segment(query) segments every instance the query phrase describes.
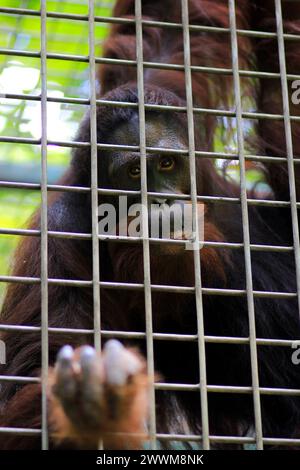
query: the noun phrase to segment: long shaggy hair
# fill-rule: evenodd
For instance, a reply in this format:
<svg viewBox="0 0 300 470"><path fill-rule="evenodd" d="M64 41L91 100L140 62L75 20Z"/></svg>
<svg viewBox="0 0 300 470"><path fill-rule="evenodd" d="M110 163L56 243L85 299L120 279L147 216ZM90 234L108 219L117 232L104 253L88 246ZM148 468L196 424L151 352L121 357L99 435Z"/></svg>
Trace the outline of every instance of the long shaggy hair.
<svg viewBox="0 0 300 470"><path fill-rule="evenodd" d="M205 335L249 338L248 314L243 250L226 248L208 244L201 251ZM267 251L251 251L253 290L263 293L255 295L256 336L265 339L294 339L300 337L297 297L290 294L297 291L294 256L291 251L281 252ZM144 25L143 49L145 62L178 64L176 71L145 65L145 103L185 106L185 90L183 36L182 27L164 28ZM234 101L232 76L229 72L222 75L202 71L201 66L232 69L230 32L204 32L191 27L191 49L192 65L200 68L192 70L193 99L195 107L217 109L229 108ZM272 79L263 77L256 81L241 74L244 103L250 99L260 113L283 114L283 109L279 71L277 37L255 38L245 33L238 35L239 67L241 71L254 70L278 74ZM93 329L93 301L91 288L70 286L49 282L49 327ZM248 344L206 343L208 385L251 386L251 364ZM201 433L200 397L198 392L177 392L157 391L157 431L163 433ZM210 430L212 434L243 436L253 428L254 416L251 394L209 393ZM91 241L49 237L48 279L92 280L92 254ZM191 342L154 341L155 366L167 383L199 384L198 343ZM145 331L144 296L139 292L121 290L116 292L102 287L101 292L101 317L103 330ZM153 296L153 327L155 332L197 334L195 297L190 294L155 292ZM40 424L40 386L34 384L18 386L12 381L1 384L1 405L0 426L38 428ZM0 366L0 375L37 377L40 373L41 361L40 331L14 332L8 330L0 335L7 345L7 364ZM49 199L48 229L52 231L91 233L90 193L60 192ZM249 215L251 244L292 246L293 240L289 208L258 205L249 205ZM141 245L112 243L100 244L101 281L143 282L143 261ZM263 430L265 436L280 437L299 437L300 401L296 395L271 395L261 395ZM41 327L39 282L30 284L14 283L9 286L1 315L1 324ZM259 378L261 387L300 388L299 370L291 363L291 349L277 346L258 345ZM217 203L205 202L206 217L205 238L207 242L243 243L243 236L240 204ZM191 253L170 255L162 260L157 254L151 245L151 275L153 284L194 287L194 267ZM100 95L105 100L138 103L135 67L109 64L99 67ZM273 1L238 0L236 10L238 29L277 32ZM222 176L209 158L199 157L197 161L197 183L199 196L216 196L239 197L240 187ZM261 155L286 157L286 145L283 120L259 119L255 124L255 133L252 144ZM229 28L228 0L189 0L190 24ZM104 57L136 60L135 23L113 24L104 52ZM13 275L40 278L40 241L38 237L27 237L17 250ZM113 130L138 112L136 108L102 106L97 110L98 142L108 143ZM181 23L180 0L144 0L143 5L143 19ZM72 163L61 184L81 187L90 185L90 152L85 147L74 150ZM266 178L270 188L270 199L289 201L289 182L286 162L265 163ZM202 112L195 118L196 150L212 151L218 120L212 113ZM49 352L52 365L61 346L69 342L74 346L91 342L90 335L54 334L49 334ZM0 449L39 448L41 438L0 435ZM300 5L284 4L284 29L286 33L300 33ZM288 74L300 74L300 53L297 41L285 41ZM134 0L118 0L114 13L116 17L134 18ZM295 158L300 156L300 120L292 120L292 129ZM99 154L99 187L109 187L108 175ZM89 142L88 115L80 127L77 140ZM186 130L186 114L168 112L170 121L175 120ZM228 295L211 294L210 288L228 288ZM30 228L39 228L39 214L35 214ZM274 299L263 292L286 292ZM299 115L299 109L291 103L291 115ZM299 168L295 166L296 184L299 192ZM145 343L137 340L136 345L145 353Z"/></svg>

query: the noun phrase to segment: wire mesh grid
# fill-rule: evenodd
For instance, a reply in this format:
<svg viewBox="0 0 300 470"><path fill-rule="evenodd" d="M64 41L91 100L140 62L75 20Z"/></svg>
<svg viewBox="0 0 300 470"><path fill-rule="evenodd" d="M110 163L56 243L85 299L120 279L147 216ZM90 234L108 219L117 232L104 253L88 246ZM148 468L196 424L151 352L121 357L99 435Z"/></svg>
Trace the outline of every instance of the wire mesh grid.
<svg viewBox="0 0 300 470"><path fill-rule="evenodd" d="M284 33L283 28L281 0L275 0L277 31L273 33L238 29L236 22L235 0L229 0L230 28L189 24L189 0L181 0L182 23L172 23L142 19L142 0L135 0L135 19L111 17L111 5L107 4L108 16L96 15L94 0L88 0L86 13L58 11L57 4L53 3L54 11L46 0L41 0L39 10L31 9L25 1L18 8L0 7L0 14L15 21L14 29L8 23L7 30L18 30L26 17L37 18L37 29L28 33L34 38L31 46L17 48L18 41L10 42L7 47L0 47L0 56L5 60L1 64L3 70L10 57L36 59L40 65L40 93L4 92L5 100L17 100L40 103L41 138L0 135L0 143L7 144L41 146L41 165L40 182L16 181L0 181L0 188L41 191L41 230L0 227L0 234L8 236L41 237L41 278L0 275L0 283L39 284L41 289L41 327L0 324L0 331L12 331L25 333L40 332L42 341L42 377L0 376L0 381L21 384L42 383L42 429L0 428L0 434L42 435L42 449L48 449L47 394L47 382L49 362L48 347L49 333L93 336L96 350L100 351L102 339L111 338L147 340L147 365L150 376L154 375L154 358L153 341L181 341L198 343L200 384L182 384L158 382L153 385L150 395L149 433L151 448L155 449L158 441L200 442L205 450L216 444L256 444L256 449L263 449L265 444L300 445L300 439L269 438L263 435L260 397L266 395L300 396L300 390L259 386L257 350L258 346L292 347L294 340L258 338L256 334L254 299L259 298L282 299L300 299L300 254L298 218L294 165L300 164L300 159L294 158L291 123L300 121L300 117L290 115L289 105L288 82L300 79L300 75L287 74L285 58L285 41L300 41L300 35ZM214 288L203 287L201 281L201 250L194 251L195 287L152 285L150 273L150 240L147 214L142 218L143 238L99 235L97 209L99 195L140 195L143 205L147 207L147 198L158 195L170 199L192 200L193 220L197 223L196 202L204 202L241 205L243 236L243 243L204 241L203 246L244 251L246 282L246 289ZM156 431L155 392L167 390L200 392L202 435L162 434ZM208 393L249 394L253 396L255 429L252 436L221 436L209 434ZM48 327L48 285L60 285L91 288L93 292L93 309L94 329ZM252 386L215 385L207 383L205 344L245 344L250 347ZM101 306L100 289L144 291L146 332L101 330ZM54 279L48 278L48 238L91 240L93 249L93 276L91 280ZM214 336L205 334L203 314L203 296L243 296L247 298L249 325L249 337ZM153 331L151 295L156 292L175 292L195 296L197 312L197 334L158 333ZM99 242L106 240L142 243L144 267L144 283L107 282L100 279ZM48 193L57 192L91 193L92 233L59 232L48 230L47 215ZM258 291L253 288L251 255L253 251L262 252L295 253L297 290L293 292ZM141 161L141 191L112 190L99 187L97 153L104 150L128 150L140 152ZM146 154L189 155L191 194L182 195L147 191ZM87 147L91 154L91 187L65 186L48 180L47 157L49 145L65 149ZM293 245L253 244L250 240L248 206L285 207L290 208L293 233ZM240 182L240 197L200 196L196 184L196 160L201 157L239 162ZM96 109L102 106L137 108L139 117L139 146L97 143ZM146 142L145 116L146 110L172 111L186 114L188 122L188 148L183 150L149 147ZM287 162L290 193L290 201L259 199L248 197L246 167L248 161L259 163ZM88 143L71 140L60 140L49 138L47 128L47 110L50 103L89 106L91 138ZM108 101L97 98L96 64L112 64L136 67L139 103ZM245 153L243 119L252 120L280 120L284 122L288 158ZM144 102L144 69L162 69L183 71L185 75L186 106L153 105ZM231 152L199 150L195 148L194 115L208 115L236 119L237 149ZM233 76L235 104L233 110L199 108L193 105L192 74L197 72ZM144 61L143 54L143 27L182 29L184 44L184 65ZM190 34L200 32L230 34L232 58L232 69L191 65ZM97 37L96 26L114 24L136 24L136 60L111 59L97 56L95 37ZM238 36L277 39L281 72L275 73L239 69ZM241 81L244 77L254 79L281 79L283 114L272 114L243 110L242 102ZM73 64L86 64L88 96L82 97L82 86L74 92L74 84L66 89L65 96L51 96L48 92L47 67L49 60L61 61L63 70L74 72ZM77 22L83 25L87 49L85 54L80 54L80 41L60 33L56 37L58 52L48 50L47 21ZM61 42L67 40L76 45L72 53L61 53ZM175 245L185 244L182 240L168 240ZM160 238L151 238L151 243L164 243ZM80 73L73 81L83 81Z"/></svg>

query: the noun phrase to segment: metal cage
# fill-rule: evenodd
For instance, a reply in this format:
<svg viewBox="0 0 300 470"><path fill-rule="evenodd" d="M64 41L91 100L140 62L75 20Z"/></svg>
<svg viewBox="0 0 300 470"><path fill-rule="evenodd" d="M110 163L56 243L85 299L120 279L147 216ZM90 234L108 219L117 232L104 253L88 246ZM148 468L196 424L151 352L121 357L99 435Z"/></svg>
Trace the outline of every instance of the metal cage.
<svg viewBox="0 0 300 470"><path fill-rule="evenodd" d="M263 449L264 444L300 445L300 439L283 439L267 438L263 436L260 400L260 394L291 395L300 395L300 389L262 388L259 383L257 356L257 346L290 347L293 342L288 340L258 338L256 334L254 303L255 297L282 298L300 298L300 252L297 210L300 206L297 201L294 173L294 164L299 164L300 160L293 158L291 122L300 120L299 116L291 116L289 109L288 82L300 78L286 73L284 41L300 41L300 36L283 33L281 0L275 0L277 23L277 33L236 29L235 0L228 0L230 11L230 28L189 25L188 0L181 0L182 10L182 24L142 20L142 0L135 0L135 19L116 18L108 15L103 17L95 15L95 1L87 0L88 8L87 14L52 11L48 9L46 0L40 0L40 9L0 7L2 17L37 17L40 22L40 50L0 48L0 56L34 58L40 63L41 85L41 94L7 93L4 89L1 96L7 100L31 101L40 103L41 139L2 135L0 139L1 143L38 145L41 149L41 183L0 181L0 187L35 190L41 193L41 230L0 228L0 235L11 235L40 237L42 252L40 278L20 278L8 275L0 275L0 283L10 283L41 284L41 327L0 325L0 331L40 332L42 339L42 378L1 376L0 381L10 381L21 384L42 382L42 429L0 428L0 433L13 433L21 435L42 435L42 449L48 449L47 411L48 333L58 334L67 332L74 335L84 334L93 336L96 349L101 350L101 338L146 338L148 373L154 375L153 340L192 341L198 344L200 372L200 384L183 384L155 383L151 391L149 429L151 448L155 449L157 440L199 442L205 450L215 443L255 444L257 449ZM97 143L96 106L108 106L138 106L140 143L137 149L141 155L141 200L146 204L148 195L147 186L146 152L154 152L158 149L146 147L145 132L145 110L150 109L174 110L187 113L189 146L186 150L172 150L187 155L190 159L191 194L185 197L191 197L195 221L197 201L208 201L216 203L240 204L243 224L243 243L204 242L209 246L217 245L229 249L239 249L244 251L246 278L246 290L203 288L201 284L201 251L194 251L195 287L159 286L151 284L150 269L148 222L144 220L145 236L142 240L144 265L144 284L109 283L102 281L99 275L99 242L103 239L98 233L97 203L99 194L108 194L109 190L99 188L97 178L97 151L108 148L105 144ZM240 81L241 77L260 78L280 75L258 71L239 70L238 51L238 35L277 38L280 62L280 73L284 111L282 115L263 114L252 111L242 112ZM170 390L199 391L202 415L202 435L161 435L156 432L155 390ZM214 392L252 394L254 402L255 432L253 436L216 436L209 433L207 395ZM48 327L48 288L51 284L93 288L94 310L94 329L88 330L53 328ZM252 376L252 387L217 386L207 383L205 353L205 343L246 344L250 349ZM118 288L144 291L145 301L146 329L145 333L101 330L100 317L101 308L100 287L108 289ZM89 281L49 279L47 270L48 256L48 241L50 237L92 239L93 253L93 279ZM196 297L198 334L190 335L154 333L152 327L152 315L151 292L160 291L188 293ZM202 295L213 295L243 296L247 297L250 337L224 337L207 336L204 329ZM92 214L92 233L79 234L47 231L47 207L48 193L55 191L91 192ZM254 291L252 279L251 250L256 251L295 252L297 293ZM71 187L49 183L47 172L47 148L52 145L66 148L85 146L90 147L92 167L92 187ZM254 245L250 243L248 211L249 205L290 207L291 211L294 242L293 246ZM240 198L222 198L197 195L195 168L195 159L202 156L213 159L234 160L239 162L240 176ZM272 201L247 197L246 161L262 162L287 161L290 187L290 201ZM89 105L91 137L90 143L49 139L47 135L47 108L52 102L70 105ZM277 119L284 120L288 160L284 158L245 154L243 119ZM136 67L139 98L139 104L107 102L97 98L96 65L106 63ZM146 68L160 68L176 70L184 70L186 86L186 108L144 104L144 72ZM208 152L196 150L194 138L194 113L236 118L237 152ZM205 109L193 107L191 73L198 71L221 75L228 74L233 76L235 102L234 110ZM144 26L151 27L182 29L184 41L184 66L143 61L143 30ZM190 31L230 33L232 57L232 69L191 66ZM47 64L48 60L55 60L67 65L71 63L85 63L88 67L89 96L85 98L57 97L47 94ZM95 42L95 26L126 22L135 23L137 43L135 61L98 57ZM47 24L48 20L69 22L76 21L86 25L88 33L88 55L57 53L47 51ZM160 149L161 152L173 153L171 149ZM115 194L126 194L126 191L111 191ZM123 150L125 146L114 146Z"/></svg>

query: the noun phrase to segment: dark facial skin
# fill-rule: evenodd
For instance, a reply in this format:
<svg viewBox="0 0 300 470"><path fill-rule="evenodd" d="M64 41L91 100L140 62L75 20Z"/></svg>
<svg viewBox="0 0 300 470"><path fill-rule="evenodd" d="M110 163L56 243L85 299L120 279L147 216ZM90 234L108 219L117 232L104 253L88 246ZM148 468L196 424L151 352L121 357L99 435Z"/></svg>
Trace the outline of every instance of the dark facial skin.
<svg viewBox="0 0 300 470"><path fill-rule="evenodd" d="M168 206L171 207L174 203L182 205L183 201L177 199L160 196L159 193L178 194L189 194L190 190L189 160L187 155L177 155L159 152L155 153L147 153L147 191L157 193L157 196L148 196L149 229L151 233L155 233L154 237L169 237L162 229L162 218L168 217L170 224L170 236L173 237L174 221L173 215L168 215ZM101 163L104 171L106 186L111 189L130 190L141 190L140 152L115 151L102 154L99 160L100 176L101 174ZM146 116L146 146L155 148L178 149L186 149L188 145L183 126L177 121L165 115ZM131 120L123 123L109 136L108 142L114 144L139 146L139 122L137 113ZM140 194L136 196L128 196L127 202L128 206L141 202ZM151 232L153 218L157 213L159 218L159 227L156 223L156 232ZM119 202L117 196L110 200L118 212ZM174 251L174 245L169 247L164 245L164 253L170 252L170 247ZM163 211L163 216L159 211Z"/></svg>
<svg viewBox="0 0 300 470"><path fill-rule="evenodd" d="M189 192L189 165L187 156L177 155L169 155L162 153L149 153L147 156L147 179L148 191L180 194ZM112 188L117 189L140 190L140 156L139 152L131 152L115 151L105 155L105 165L108 170L108 179ZM168 116L150 116L146 121L146 140L147 146L151 147L175 149L187 149L187 144L183 129L181 129L178 123L173 121L170 125ZM135 146L139 144L139 128L138 117L136 114L130 121L122 124L112 133L109 141L112 143ZM157 197L155 202L166 202L165 199Z"/></svg>

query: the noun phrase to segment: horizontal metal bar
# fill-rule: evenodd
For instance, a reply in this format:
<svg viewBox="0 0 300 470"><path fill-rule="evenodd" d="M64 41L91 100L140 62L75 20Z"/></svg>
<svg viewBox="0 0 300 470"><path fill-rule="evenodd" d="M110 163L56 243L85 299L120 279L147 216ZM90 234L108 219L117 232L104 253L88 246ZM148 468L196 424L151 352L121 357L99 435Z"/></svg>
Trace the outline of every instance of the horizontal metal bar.
<svg viewBox="0 0 300 470"><path fill-rule="evenodd" d="M222 444L255 444L255 437L226 436L222 436L210 435L209 438L210 442ZM202 436L192 434L188 435L176 434L157 434L156 436L158 440L165 441L195 442L202 442ZM300 439L276 438L263 438L263 444L269 445L300 446Z"/></svg>
<svg viewBox="0 0 300 470"><path fill-rule="evenodd" d="M64 60L85 63L89 63L89 56L52 53L47 53L46 59L51 60ZM203 66L195 66L195 65L190 67L192 72L226 75L233 75L233 70L229 68L223 68ZM280 73L245 70L238 70L241 77L274 79L272 78L280 79ZM40 59L40 52L32 51L16 50L4 48L0 48L0 55L35 58ZM167 70L184 71L184 65L153 62L149 62L143 61L143 67L152 69ZM130 66L136 67L137 63L135 60L116 59L99 57L94 60L98 64ZM286 79L292 81L300 79L300 75L291 74L287 74Z"/></svg>
<svg viewBox="0 0 300 470"><path fill-rule="evenodd" d="M144 332L109 330L101 330L101 334L104 338L143 339L146 337ZM153 339L160 341L174 341L193 342L197 341L197 335L162 333L153 333ZM205 335L205 340L207 343L226 344L249 344L249 338L245 337L212 336L209 335ZM261 338L256 338L257 346L268 346L291 347L300 340L297 338L289 340ZM42 329L36 326L14 325L0 324L0 331L8 332L39 333ZM94 333L93 329L61 328L49 327L49 333L54 334L87 335L91 335Z"/></svg>
<svg viewBox="0 0 300 470"><path fill-rule="evenodd" d="M251 394L253 390L251 386L247 387L243 386L234 386L208 385L207 388L208 392L213 393L222 393L245 394ZM199 391L200 384L185 384L165 383L159 382L161 383L155 383L155 390L180 391L195 392ZM289 389L274 387L275 388L267 387L260 387L260 393L265 395L288 396L300 396L300 389ZM31 377L0 375L0 382L9 382L26 384L35 383L40 383L41 381L40 377Z"/></svg>
<svg viewBox="0 0 300 470"><path fill-rule="evenodd" d="M26 8L20 8L0 7L0 13L6 14L31 16L40 17L40 11ZM47 12L47 17L54 19L63 19L77 21L88 21L88 15L59 12ZM220 27L189 24L188 27L191 32L197 32L220 33L228 34L231 30L228 28L224 28ZM172 29L182 29L182 23L167 22L152 20L144 20L141 21L143 26L150 27ZM99 23L118 24L130 24L135 25L135 20L128 18L104 16L95 16L94 21ZM237 34L244 36L272 39L272 38L276 39L276 33L264 31L247 30L243 29L237 29ZM283 35L286 40L296 41L300 41L300 35L287 33Z"/></svg>
<svg viewBox="0 0 300 470"><path fill-rule="evenodd" d="M196 114L212 115L220 117L236 118L236 112L232 110L205 108L194 107L192 111ZM275 114L255 112L243 112L242 117L246 119L263 120L284 120L284 114ZM149 111L163 111L167 112L171 111L175 112L186 113L187 109L185 106L178 106L154 104L149 104L145 103L145 109ZM70 104L76 104L89 105L90 101L87 99L72 98L64 97L57 97L47 96L47 102ZM139 104L135 103L118 101L111 101L100 99L96 100L97 105L101 106L129 108L137 109ZM4 98L14 100L34 101L38 102L42 101L40 95L5 93L4 91ZM300 122L300 116L296 116L291 115L291 121Z"/></svg>
<svg viewBox="0 0 300 470"><path fill-rule="evenodd" d="M39 102L41 101L41 95L39 94L34 95L25 93L7 93L3 92L1 96L2 100L4 97L5 99L14 100L19 100ZM74 98L68 97L59 97L47 96L47 100L48 102L68 104L85 105L89 106L87 105L91 104L89 99Z"/></svg>
<svg viewBox="0 0 300 470"><path fill-rule="evenodd" d="M41 435L41 429L20 428L14 427L16 428L8 427L0 427L0 434L8 434L24 436L32 436Z"/></svg>
<svg viewBox="0 0 300 470"><path fill-rule="evenodd" d="M248 204L254 206L283 207L290 207L290 201L280 201L268 199L247 199ZM221 203L240 204L240 199L238 198L221 196L203 196L199 195L196 199L200 202L213 203ZM14 182L0 181L0 187L31 190L40 190L40 185L35 183L26 183ZM47 188L49 191L60 192L77 192L86 193L90 192L90 188L86 187L82 187L59 185L48 185ZM99 195L120 196L139 196L141 191L123 190L98 188ZM190 195L186 194L179 194L160 192L155 192L149 191L147 196L155 197L159 196L171 199L190 200ZM296 204L299 209L300 207L300 202Z"/></svg>
<svg viewBox="0 0 300 470"><path fill-rule="evenodd" d="M137 283L133 283L111 282L101 281L99 287L110 290L124 290L143 291L145 285ZM246 290L242 289L210 288L202 288L203 295L234 296L242 296L246 295ZM151 288L153 292L165 292L185 294L194 294L195 290L194 287L159 285L152 284ZM78 280L56 279L48 278L48 285L76 287L92 287L92 281ZM292 299L296 297L298 293L291 292L259 291L253 291L254 297L260 298L287 299ZM0 282L8 283L35 284L40 284L40 278L34 277L27 277L7 275L9 276L0 275Z"/></svg>
<svg viewBox="0 0 300 470"><path fill-rule="evenodd" d="M252 206L283 207L290 207L290 201L280 201L268 199L247 199L248 204ZM240 198L217 196L202 196L198 195L196 199L200 202L209 203L221 203L240 204ZM0 187L17 189L40 190L40 185L35 183L26 183L14 182L0 181ZM90 192L90 188L86 187L82 187L59 185L48 185L47 188L49 191L60 192L75 192L86 193ZM123 190L98 188L99 195L120 196L139 196L141 191ZM179 194L148 191L148 196L154 197L161 196L169 199L190 200L190 195L186 194ZM299 209L300 207L300 202L296 204ZM255 245L263 247L268 245ZM289 251L289 247L281 247L285 248ZM26 230L24 228L24 236ZM56 234L60 232L52 232ZM74 233L74 237L76 237L76 233Z"/></svg>
<svg viewBox="0 0 300 470"><path fill-rule="evenodd" d="M41 189L41 185L37 183L27 183L7 181L0 181L0 188L20 189L24 189L32 191L33 190L39 190ZM89 187L69 186L53 184L48 184L47 186L47 190L49 191L60 192L72 192L87 193L91 192Z"/></svg>
<svg viewBox="0 0 300 470"><path fill-rule="evenodd" d="M197 157L229 160L238 160L238 155L229 153L201 151L197 150L196 149L195 154ZM139 152L139 146L128 145L108 144L98 143L97 146L98 150L113 151L118 150L132 152ZM41 139L5 136L0 136L0 142L36 145L41 145ZM284 157L249 155L245 155L245 160L248 161L268 163L274 162L275 163L286 163L287 159ZM64 141L48 140L46 145L50 145L69 148L89 148L91 144L87 142L69 141ZM188 155L188 149L172 149L157 147L146 147L147 153L155 153L179 155ZM300 164L300 158L294 158L294 164Z"/></svg>
<svg viewBox="0 0 300 470"><path fill-rule="evenodd" d="M207 343L236 344L249 344L249 338L244 337L210 336L205 335L205 340ZM256 342L258 346L270 346L291 347L300 339L290 340L276 339L260 338L256 337Z"/></svg>
<svg viewBox="0 0 300 470"><path fill-rule="evenodd" d="M41 382L40 378L36 377L28 377L16 376L12 376L0 375L0 382L5 382L24 383L24 384L31 383L39 383Z"/></svg>
<svg viewBox="0 0 300 470"><path fill-rule="evenodd" d="M187 434L184 435L180 434L167 434L157 433L156 438L161 441L169 441L192 442L201 442L203 438L199 435ZM227 436L222 436L210 435L209 438L211 442L218 443L226 443L230 444L234 443L239 444L255 444L255 439L251 437ZM5 434L27 436L32 436L41 435L41 429L21 428L4 427L0 427L0 434ZM292 445L300 446L300 439L274 438L263 438L263 443L269 445Z"/></svg>
<svg viewBox="0 0 300 470"><path fill-rule="evenodd" d="M264 438L263 440L264 444L271 445L281 445L285 446L285 445L289 446L293 446L294 445L299 446L300 444L300 439L294 439L276 438Z"/></svg>
<svg viewBox="0 0 300 470"><path fill-rule="evenodd" d="M159 441L168 441L191 442L202 442L202 435L186 434L168 434L158 433L156 436ZM249 443L255 443L254 438L248 437L235 437L213 436L209 435L210 442L218 442L218 439L222 438L222 442L235 443L245 444Z"/></svg>
<svg viewBox="0 0 300 470"><path fill-rule="evenodd" d="M250 386L234 386L212 385L207 385L207 391L211 393L220 393L243 394L252 394L254 389ZM180 391L195 392L199 391L200 384L185 384L163 383L155 383L155 390L176 391ZM274 387L275 388L267 387L259 387L260 393L264 395L285 396L300 396L300 389L289 389Z"/></svg>
<svg viewBox="0 0 300 470"><path fill-rule="evenodd" d="M52 231L48 231L47 233L49 237L53 238L66 239L91 240L92 236L90 233L59 232ZM268 252L281 252L286 253L293 252L293 246L255 245L250 245L250 249L253 251ZM40 236L41 232L39 230L29 229L12 229L0 228L0 235L27 236ZM111 241L115 241L119 243L142 243L143 239L140 237L131 237L107 235L98 235L99 240L108 242ZM203 241L201 246L206 247L236 249L243 249L244 243L219 242ZM186 240L167 239L155 238L149 238L149 241L153 244L163 244L186 245Z"/></svg>

